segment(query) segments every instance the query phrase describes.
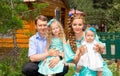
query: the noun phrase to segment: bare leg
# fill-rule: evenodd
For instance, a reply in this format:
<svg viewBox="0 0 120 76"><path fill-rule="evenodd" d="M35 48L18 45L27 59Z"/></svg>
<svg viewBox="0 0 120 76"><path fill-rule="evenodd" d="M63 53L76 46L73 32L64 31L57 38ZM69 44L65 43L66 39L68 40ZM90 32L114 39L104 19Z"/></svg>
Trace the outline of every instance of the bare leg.
<svg viewBox="0 0 120 76"><path fill-rule="evenodd" d="M52 74L47 75L50 76L52 76Z"/></svg>
<svg viewBox="0 0 120 76"><path fill-rule="evenodd" d="M81 66L77 66L76 71L74 75L75 76L79 76L79 71L81 70Z"/></svg>
<svg viewBox="0 0 120 76"><path fill-rule="evenodd" d="M97 71L97 76L102 76L102 71Z"/></svg>
<svg viewBox="0 0 120 76"><path fill-rule="evenodd" d="M78 74L79 72L80 71L82 67L81 66L77 66L76 71Z"/></svg>

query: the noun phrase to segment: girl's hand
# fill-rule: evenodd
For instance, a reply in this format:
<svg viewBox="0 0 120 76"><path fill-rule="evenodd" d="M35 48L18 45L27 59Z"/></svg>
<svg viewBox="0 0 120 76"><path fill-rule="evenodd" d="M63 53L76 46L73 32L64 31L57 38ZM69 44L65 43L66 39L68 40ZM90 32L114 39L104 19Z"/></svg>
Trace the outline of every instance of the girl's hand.
<svg viewBox="0 0 120 76"><path fill-rule="evenodd" d="M60 60L58 56L56 57L55 57L52 59L50 61L49 67L52 68L56 65L57 65Z"/></svg>
<svg viewBox="0 0 120 76"><path fill-rule="evenodd" d="M44 59L43 63L43 67L45 63L46 63L47 59Z"/></svg>
<svg viewBox="0 0 120 76"><path fill-rule="evenodd" d="M66 41L66 39L67 38L63 37L63 44L64 44L68 43Z"/></svg>

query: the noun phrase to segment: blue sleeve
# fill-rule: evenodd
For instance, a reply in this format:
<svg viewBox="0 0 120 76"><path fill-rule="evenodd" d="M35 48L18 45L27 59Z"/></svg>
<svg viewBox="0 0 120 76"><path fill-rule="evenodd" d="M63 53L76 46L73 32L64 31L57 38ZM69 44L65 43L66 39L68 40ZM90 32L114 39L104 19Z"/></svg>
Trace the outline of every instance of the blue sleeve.
<svg viewBox="0 0 120 76"><path fill-rule="evenodd" d="M36 54L36 53L35 49L36 51L35 40L32 38L30 38L29 41L29 48L28 53L28 57L32 55Z"/></svg>
<svg viewBox="0 0 120 76"><path fill-rule="evenodd" d="M75 54L69 44L65 44L64 47L65 57L65 61L68 63L73 61Z"/></svg>

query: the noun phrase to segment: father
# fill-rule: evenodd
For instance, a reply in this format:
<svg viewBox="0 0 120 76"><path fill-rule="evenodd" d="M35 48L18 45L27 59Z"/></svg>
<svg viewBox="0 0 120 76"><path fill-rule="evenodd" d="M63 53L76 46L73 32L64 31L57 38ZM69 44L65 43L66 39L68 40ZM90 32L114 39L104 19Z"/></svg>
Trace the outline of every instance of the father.
<svg viewBox="0 0 120 76"><path fill-rule="evenodd" d="M37 17L36 16L35 23L35 27L37 31L37 33L30 38L29 41L29 48L28 55L30 62L29 62L24 65L22 70L23 74L25 74L27 76L45 76L43 75L38 73L38 63L42 60L49 56L54 56L58 55L58 53L55 49L51 50L53 51L45 52L46 46L47 41L46 43L47 31L47 18L45 16L41 15ZM51 68L55 66L60 60L59 56L55 58L50 61L50 65L49 65ZM68 71L68 66L64 66L63 72L58 74L55 75L57 76L64 76Z"/></svg>

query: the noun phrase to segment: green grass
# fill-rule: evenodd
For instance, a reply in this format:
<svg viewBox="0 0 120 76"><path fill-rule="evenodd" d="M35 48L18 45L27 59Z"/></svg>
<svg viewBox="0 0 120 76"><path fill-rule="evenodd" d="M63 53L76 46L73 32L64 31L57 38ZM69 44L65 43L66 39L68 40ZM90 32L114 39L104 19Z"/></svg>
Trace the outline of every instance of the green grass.
<svg viewBox="0 0 120 76"><path fill-rule="evenodd" d="M13 57L11 56L6 55L6 57L4 59L0 60L0 76L24 76L21 72L23 64L27 62L28 62L27 51L29 49L21 49L20 55L19 55L17 60L14 62L13 61ZM112 71L113 75L114 76L116 76L116 65L118 65L114 62L109 65L108 66L111 71ZM74 68L71 66L70 65L68 72L65 76L72 76L74 73ZM109 60L105 61L108 63L109 63ZM120 69L118 73L119 73L120 76Z"/></svg>
<svg viewBox="0 0 120 76"><path fill-rule="evenodd" d="M71 65L71 67L69 67L68 73L64 76L72 76L74 73L74 69Z"/></svg>

